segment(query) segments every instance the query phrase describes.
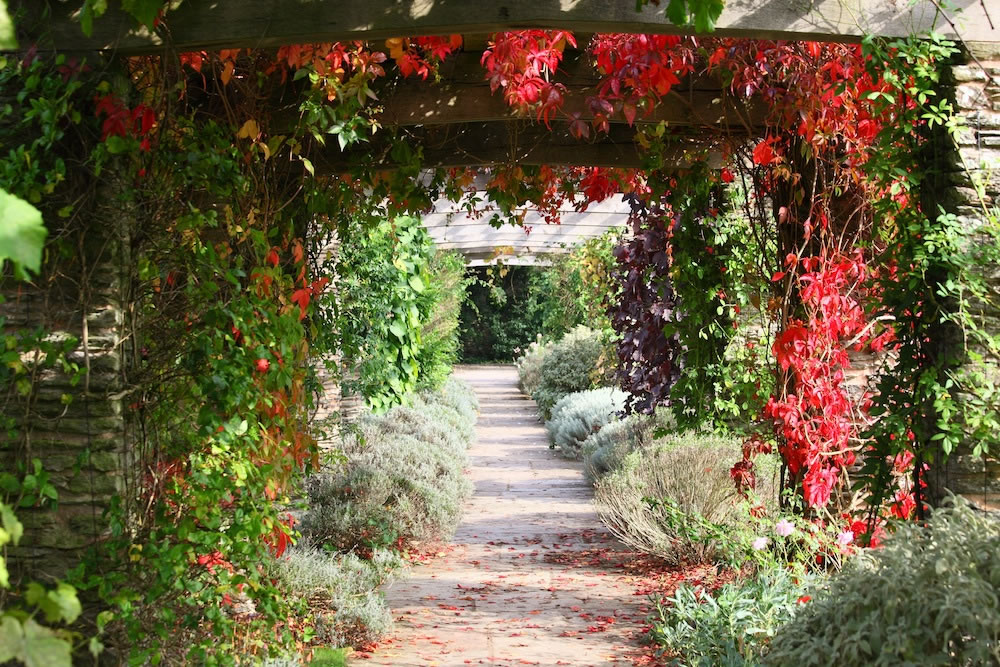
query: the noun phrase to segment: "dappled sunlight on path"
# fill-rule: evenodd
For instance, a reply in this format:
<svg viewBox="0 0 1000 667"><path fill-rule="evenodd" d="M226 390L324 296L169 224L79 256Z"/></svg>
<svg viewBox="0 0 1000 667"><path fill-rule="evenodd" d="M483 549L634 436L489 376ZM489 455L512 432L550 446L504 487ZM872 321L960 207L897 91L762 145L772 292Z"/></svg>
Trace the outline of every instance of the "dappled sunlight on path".
<svg viewBox="0 0 1000 667"><path fill-rule="evenodd" d="M578 463L563 460L547 447L547 434L535 415L534 403L519 393L514 367L463 367L457 374L473 385L482 405L469 473L476 487L453 542L428 564L413 567L412 576L396 584L387 592L397 630L370 655L356 654L354 662L372 665L655 665L639 642L648 609L647 585L634 566L643 559L621 547L604 529L592 506L590 489Z"/></svg>

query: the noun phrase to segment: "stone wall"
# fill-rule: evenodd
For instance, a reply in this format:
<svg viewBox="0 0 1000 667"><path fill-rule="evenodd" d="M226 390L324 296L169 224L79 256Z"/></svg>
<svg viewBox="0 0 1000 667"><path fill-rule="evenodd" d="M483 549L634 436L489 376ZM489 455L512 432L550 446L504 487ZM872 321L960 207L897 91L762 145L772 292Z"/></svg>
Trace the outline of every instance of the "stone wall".
<svg viewBox="0 0 1000 667"><path fill-rule="evenodd" d="M42 575L60 576L79 559L82 550L103 535L106 525L102 516L113 494L121 490L125 433L121 394L121 336L123 321L121 291L122 249L113 227L104 223L71 232L50 226L50 235L62 237L46 249L49 257L58 257L57 262L48 261L39 277L30 283L0 280L0 290L6 302L0 305L0 316L6 319L3 333L40 328L51 341L75 337L80 343L67 358L85 372L76 384L72 383L69 374L50 368L39 373L26 397L15 391L1 399L4 412L18 423L13 437L0 432L0 469L20 476L19 468L37 458L58 493L58 510L42 508L16 508L17 515L27 529L19 547L9 552L14 571L29 571L36 580ZM30 353L21 358L30 363Z"/></svg>
<svg viewBox="0 0 1000 667"><path fill-rule="evenodd" d="M979 62L953 67L956 107L965 120L966 127L959 134L958 159L965 173L959 173L955 182L955 212L969 228L980 228L984 219L982 204L993 207L1000 203L1000 53L984 52ZM963 447L951 457L947 464L933 471L932 487L939 491L947 490L961 494L986 509L1000 511L1000 461L995 457L974 457L969 447ZM1000 332L1000 310L995 303L981 305L986 327ZM988 278L1000 296L1000 267L991 267ZM986 358L988 371L999 374L996 358ZM981 184L985 193L984 203L977 195L975 183Z"/></svg>

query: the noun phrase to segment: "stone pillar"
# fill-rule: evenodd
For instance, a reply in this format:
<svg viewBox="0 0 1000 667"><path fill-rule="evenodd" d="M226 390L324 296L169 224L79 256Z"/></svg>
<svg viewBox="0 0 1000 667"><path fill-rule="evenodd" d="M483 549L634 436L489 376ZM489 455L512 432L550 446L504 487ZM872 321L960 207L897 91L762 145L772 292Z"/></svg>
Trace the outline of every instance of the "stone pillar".
<svg viewBox="0 0 1000 667"><path fill-rule="evenodd" d="M313 421L313 428L317 438L318 447L322 451L336 451L340 444L340 436L343 419L342 410L342 374L339 354L329 354L316 359L316 366L320 389ZM323 238L319 248L315 264L322 275L331 277L331 283L326 289L336 296L337 284L335 268L339 253L340 242L335 231L327 234L323 230L315 229L313 233Z"/></svg>
<svg viewBox="0 0 1000 667"><path fill-rule="evenodd" d="M954 211L968 228L981 229L984 223L983 204L991 208L1000 203L1000 44L979 53L979 61L952 67L956 109L966 122L958 138L958 159L960 167L964 167L955 187ZM964 496L984 509L1000 511L1000 461L996 456L974 457L967 445L953 453L947 463L931 472L931 488L939 495L947 490ZM980 304L981 322L994 331L1000 331L1000 309L994 304ZM1000 360L987 354L983 364L987 372L1000 379ZM1000 267L995 266L988 269L988 279L993 285L995 299L1000 295ZM992 242L983 236L978 239L983 243ZM986 196L981 201L977 188Z"/></svg>
<svg viewBox="0 0 1000 667"><path fill-rule="evenodd" d="M125 444L121 389L121 343L123 322L121 293L122 247L114 227L98 221L82 226L77 222L72 230L58 228L58 222L45 218L51 234L41 275L30 283L0 280L0 290L6 302L0 305L4 336L40 329L48 341L59 342L72 337L80 342L67 358L83 372L77 383L71 380L73 373L57 368L37 369L32 380L2 397L4 414L15 419L15 433L0 433L0 469L21 478L20 467L32 472L32 460L38 460L58 494L56 507L19 507L14 509L27 530L18 548L9 551L14 572L26 572L31 578L60 577L78 561L83 549L104 535L106 524L102 517L113 495L122 489L122 463ZM31 374L35 355L26 350L21 359Z"/></svg>

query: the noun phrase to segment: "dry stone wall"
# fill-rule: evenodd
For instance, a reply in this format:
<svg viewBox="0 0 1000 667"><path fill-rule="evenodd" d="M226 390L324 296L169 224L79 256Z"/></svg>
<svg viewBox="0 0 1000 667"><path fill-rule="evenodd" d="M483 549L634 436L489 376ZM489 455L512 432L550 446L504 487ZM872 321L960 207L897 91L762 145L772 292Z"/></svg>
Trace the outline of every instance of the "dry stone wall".
<svg viewBox="0 0 1000 667"><path fill-rule="evenodd" d="M982 227L984 216L983 205L994 207L1000 204L1000 52L982 54L986 59L952 68L956 107L965 120L965 127L959 134L958 159L960 168L955 182L954 201L955 212L966 226L974 229ZM947 464L933 471L931 487L940 492L946 489L964 496L986 509L1000 512L1000 461L995 457L975 457L966 445L953 455ZM1000 267L990 267L988 277L994 289L994 303L981 305L985 326L991 330L1000 332L1000 311L996 297L1000 295ZM987 371L1000 377L998 359L987 357L984 363Z"/></svg>
<svg viewBox="0 0 1000 667"><path fill-rule="evenodd" d="M106 530L103 515L114 494L122 490L122 466L125 443L121 391L121 334L123 325L121 287L122 256L114 228L96 224L93 228L49 248L50 259L39 277L31 283L0 281L0 289L5 301L0 307L5 336L24 330L41 329L51 341L73 338L80 343L67 359L84 371L77 381L61 369L40 370L27 396L15 390L0 399L5 415L14 419L16 425L13 434L0 433L0 469L16 473L37 458L58 493L57 509L19 507L16 512L27 529L19 547L9 553L15 570L30 570L34 578L47 574L58 577L77 562L82 550L96 541ZM31 364L30 352L21 358ZM53 237L59 230L49 229Z"/></svg>

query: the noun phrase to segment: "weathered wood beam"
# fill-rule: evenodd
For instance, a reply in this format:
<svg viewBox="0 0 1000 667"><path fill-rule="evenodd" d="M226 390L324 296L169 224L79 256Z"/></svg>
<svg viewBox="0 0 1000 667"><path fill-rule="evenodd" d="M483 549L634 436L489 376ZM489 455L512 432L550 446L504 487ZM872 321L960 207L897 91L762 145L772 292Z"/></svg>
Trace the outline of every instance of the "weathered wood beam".
<svg viewBox="0 0 1000 667"><path fill-rule="evenodd" d="M157 32L137 27L130 17L114 6L95 23L92 37L83 36L75 14L82 2L15 0L8 4L29 14L18 21L27 30L26 42L63 50L115 50L123 54L153 53L168 42L180 50L281 46L285 44L345 40L383 40L390 37L421 34L482 33L530 27L567 29L576 32L609 32L684 33L666 20L662 6L649 5L638 13L632 0L505 0L501 2L473 2L469 0L217 0L187 1L168 15L165 28ZM728 0L715 30L716 36L837 41L857 41L864 34L903 36L933 28L950 37L956 36L934 0L811 0ZM956 19L962 39L978 42L1000 42L999 17L989 15L987 7L997 8L993 0L952 0L947 4L951 13L961 10Z"/></svg>
<svg viewBox="0 0 1000 667"><path fill-rule="evenodd" d="M379 117L383 124L401 126L498 121L513 118L514 113L499 93L493 95L487 84L450 84L436 85L425 82L404 82L383 99L384 112ZM733 106L722 91L699 91L671 91L649 115L640 114L635 121L640 124L657 123L663 121L673 125L715 126L762 126L765 113L760 105L743 109ZM563 110L567 114L578 113L582 119L590 121L594 116L587 103L587 97L594 94L593 88L585 86L572 86L567 88ZM615 120L622 120L619 113Z"/></svg>
<svg viewBox="0 0 1000 667"><path fill-rule="evenodd" d="M494 242L486 242L475 244L456 244L449 242L435 242L436 247L446 250L455 250L468 253L486 252L496 248L512 249L516 253L529 253L542 254L556 252L565 252L570 250L587 239L581 239L559 243L521 243L498 240Z"/></svg>
<svg viewBox="0 0 1000 667"><path fill-rule="evenodd" d="M511 121L412 128L409 132L411 145L424 147L422 165L426 167L450 167L487 166L500 164L553 165L631 168L643 168L642 147L634 140L635 129L621 124L612 126L610 132L585 142L569 136L564 123L555 123L552 130L522 121ZM371 143L344 153L333 143L311 158L318 173L340 173L359 167L394 169L400 166L392 159L388 146L377 145L378 134ZM688 166L696 159L693 154L705 150L706 145L692 141L672 149L665 158L666 163L681 168ZM722 166L721 153L710 150L708 160L714 166Z"/></svg>

